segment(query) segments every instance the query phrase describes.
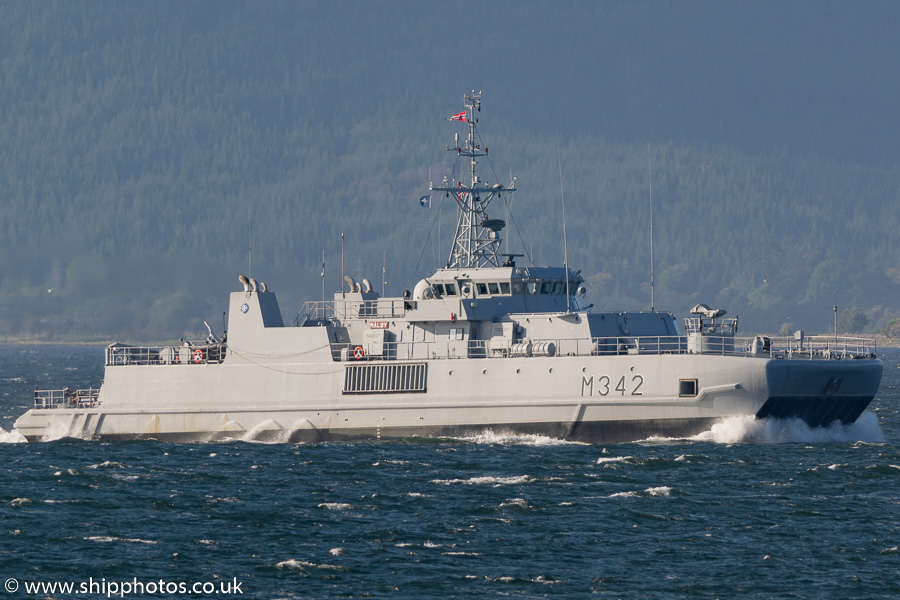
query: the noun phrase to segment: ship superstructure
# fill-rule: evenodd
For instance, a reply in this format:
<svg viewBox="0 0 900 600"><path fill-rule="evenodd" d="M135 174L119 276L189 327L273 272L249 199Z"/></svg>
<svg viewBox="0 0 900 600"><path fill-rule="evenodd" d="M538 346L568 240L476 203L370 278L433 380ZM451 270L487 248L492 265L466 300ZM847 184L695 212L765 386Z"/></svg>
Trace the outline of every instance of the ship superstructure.
<svg viewBox="0 0 900 600"><path fill-rule="evenodd" d="M811 426L855 422L876 394L883 368L871 340L832 337L737 337L737 320L704 305L696 305L681 329L669 312L596 312L583 304L584 282L579 272L568 267L517 266L518 255L500 252L505 220L489 217L492 203L516 191L514 180L507 185L481 180L477 167L488 154L476 131L482 95L465 95L464 111L450 118L465 124L465 137L449 147L466 167L467 179L446 178L429 190L457 204L457 226L446 264L399 297L381 297L368 281L347 278L332 300L306 303L293 323L286 324L274 293L263 283L241 275L242 289L230 294L227 336L173 346L132 346L116 343L106 348L105 380L98 390L36 390L34 407L17 420L16 428L31 441L64 435L94 439L148 438L180 441L241 438L305 441L426 436L460 436L490 430L605 443L644 439L650 436L684 437L704 431L725 417L740 415L801 419Z"/></svg>

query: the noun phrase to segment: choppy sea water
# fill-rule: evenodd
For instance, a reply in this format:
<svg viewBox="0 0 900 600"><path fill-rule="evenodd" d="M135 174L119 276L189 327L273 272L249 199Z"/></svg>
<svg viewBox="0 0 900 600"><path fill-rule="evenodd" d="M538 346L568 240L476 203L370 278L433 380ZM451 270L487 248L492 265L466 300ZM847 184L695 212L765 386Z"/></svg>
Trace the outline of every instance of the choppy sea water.
<svg viewBox="0 0 900 600"><path fill-rule="evenodd" d="M0 580L8 597L77 598L120 597L130 584L126 597L373 598L899 598L900 587L900 350L882 350L885 372L879 395L856 425L813 431L798 423L732 419L695 438L600 446L562 443L546 438L491 433L468 439L296 445L245 442L182 444L150 442L97 443L66 439L36 444L20 443L11 423L29 406L34 387L96 386L102 378L102 349L86 347L0 347L0 486ZM29 592L27 584L73 583L74 592ZM196 594L175 592L178 585L200 585Z"/></svg>

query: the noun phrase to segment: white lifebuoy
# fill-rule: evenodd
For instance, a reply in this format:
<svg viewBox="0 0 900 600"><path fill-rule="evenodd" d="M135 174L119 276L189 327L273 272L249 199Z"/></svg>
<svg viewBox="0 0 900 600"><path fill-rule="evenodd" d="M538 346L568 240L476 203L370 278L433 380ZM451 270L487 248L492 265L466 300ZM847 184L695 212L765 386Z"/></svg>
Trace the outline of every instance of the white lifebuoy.
<svg viewBox="0 0 900 600"><path fill-rule="evenodd" d="M193 355L193 359L195 363L202 363L204 358L203 354L203 350L198 349L194 351Z"/></svg>
<svg viewBox="0 0 900 600"><path fill-rule="evenodd" d="M364 358L365 354L364 350L363 350L362 346L356 346L353 351L353 355L356 360L361 360Z"/></svg>

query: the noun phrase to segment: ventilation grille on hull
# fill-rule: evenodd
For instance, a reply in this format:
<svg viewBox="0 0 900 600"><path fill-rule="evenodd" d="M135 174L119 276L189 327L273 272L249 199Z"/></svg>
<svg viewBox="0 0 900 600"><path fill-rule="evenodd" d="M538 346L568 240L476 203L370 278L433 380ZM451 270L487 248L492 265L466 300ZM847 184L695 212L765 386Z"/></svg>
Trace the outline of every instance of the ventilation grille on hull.
<svg viewBox="0 0 900 600"><path fill-rule="evenodd" d="M421 393L426 391L427 375L426 363L419 364L378 364L346 365L343 393L348 394L377 393Z"/></svg>

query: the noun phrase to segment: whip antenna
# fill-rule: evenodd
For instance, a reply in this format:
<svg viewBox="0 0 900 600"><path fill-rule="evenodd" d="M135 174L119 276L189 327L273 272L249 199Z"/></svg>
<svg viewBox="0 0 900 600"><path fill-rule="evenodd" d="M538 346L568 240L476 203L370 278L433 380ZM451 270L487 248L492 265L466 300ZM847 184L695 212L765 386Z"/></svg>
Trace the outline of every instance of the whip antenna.
<svg viewBox="0 0 900 600"><path fill-rule="evenodd" d="M654 271L653 235L653 213L652 190L652 176L651 163L650 142L648 142L648 174L649 190L650 212L650 273L651 309L652 312L655 308L655 301L654 294L655 290Z"/></svg>
<svg viewBox="0 0 900 600"><path fill-rule="evenodd" d="M564 247L564 263L566 282L567 312L570 312L570 295L569 272L567 254L567 235L566 220L563 183L561 167L561 154L559 145L559 141L557 144L558 154L558 160L561 194L562 213L563 221Z"/></svg>

